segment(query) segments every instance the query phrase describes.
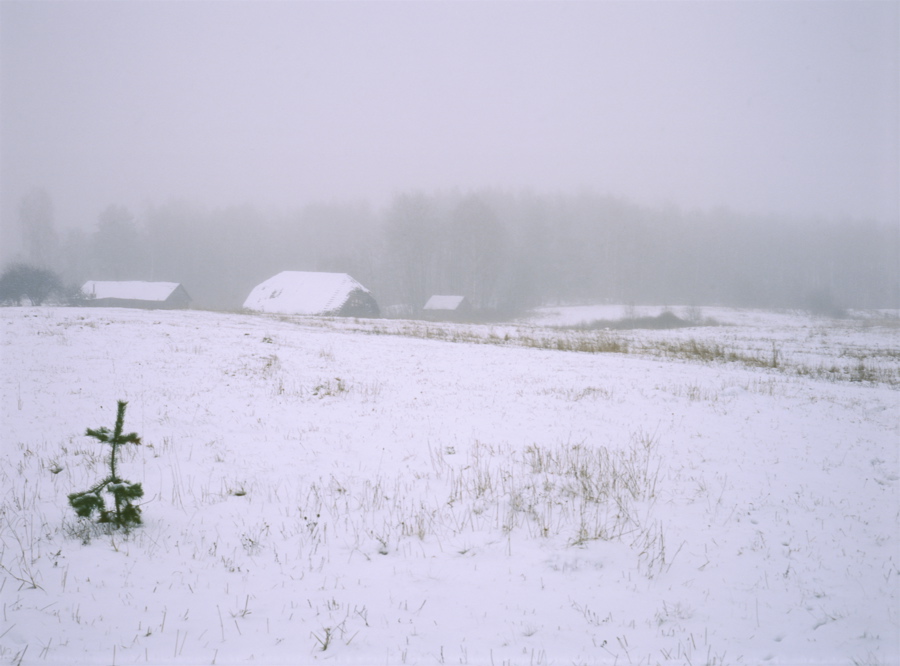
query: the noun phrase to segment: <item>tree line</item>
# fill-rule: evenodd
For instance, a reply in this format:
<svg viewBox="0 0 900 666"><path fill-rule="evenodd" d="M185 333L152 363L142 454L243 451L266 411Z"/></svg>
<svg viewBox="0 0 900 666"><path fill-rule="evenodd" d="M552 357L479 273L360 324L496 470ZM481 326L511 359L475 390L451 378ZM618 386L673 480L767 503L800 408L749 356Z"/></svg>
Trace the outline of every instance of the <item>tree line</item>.
<svg viewBox="0 0 900 666"><path fill-rule="evenodd" d="M402 193L377 211L365 203L323 202L291 211L266 210L252 205L207 208L188 201L172 201L135 212L114 203L99 213L94 229L58 231L49 194L39 190L23 198L20 210L25 262L57 272L68 285L88 280L156 280L182 283L198 307L227 310L238 309L254 285L282 270L347 272L371 290L384 311L412 315L433 294L464 294L477 310L506 317L539 305L582 302L808 308L826 311L844 308L900 307L900 227L871 221L754 216L723 209L686 211L677 208L648 206L614 197L589 194L545 194L483 190L474 192Z"/></svg>

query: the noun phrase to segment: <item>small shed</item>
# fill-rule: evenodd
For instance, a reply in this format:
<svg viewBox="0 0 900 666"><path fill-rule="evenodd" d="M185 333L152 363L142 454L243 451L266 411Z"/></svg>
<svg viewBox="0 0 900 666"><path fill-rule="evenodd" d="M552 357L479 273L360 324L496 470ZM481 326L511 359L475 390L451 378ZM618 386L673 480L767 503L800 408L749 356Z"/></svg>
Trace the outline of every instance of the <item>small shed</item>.
<svg viewBox="0 0 900 666"><path fill-rule="evenodd" d="M456 295L433 295L424 306L424 310L429 311L460 312L468 312L472 310L468 301L464 296Z"/></svg>
<svg viewBox="0 0 900 666"><path fill-rule="evenodd" d="M189 307L191 299L181 284L172 282L122 281L87 281L81 289L86 305L97 307L120 307L150 309L176 309Z"/></svg>
<svg viewBox="0 0 900 666"><path fill-rule="evenodd" d="M472 311L470 303L464 296L458 295L433 295L428 300L423 309L426 316L430 318L441 319L450 319L462 317L469 315Z"/></svg>
<svg viewBox="0 0 900 666"><path fill-rule="evenodd" d="M378 317L380 313L378 305L369 290L346 273L284 271L254 287L242 306L248 310L267 313L330 316Z"/></svg>

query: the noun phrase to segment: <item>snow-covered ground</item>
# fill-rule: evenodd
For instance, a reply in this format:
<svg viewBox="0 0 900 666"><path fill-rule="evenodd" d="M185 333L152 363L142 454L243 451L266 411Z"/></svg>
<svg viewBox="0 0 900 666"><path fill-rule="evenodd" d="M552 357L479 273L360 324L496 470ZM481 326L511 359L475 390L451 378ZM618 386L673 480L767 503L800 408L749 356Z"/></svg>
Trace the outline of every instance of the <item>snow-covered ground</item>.
<svg viewBox="0 0 900 666"><path fill-rule="evenodd" d="M623 316L620 306L605 316L554 308L526 321L494 326L77 308L5 308L0 311L0 584L0 659L15 664L349 664L689 664L897 663L900 659L900 507L898 503L900 424L900 329L894 316L827 321L798 314L702 309L721 325L668 331L571 332L544 326ZM104 478L107 452L84 429L113 426L118 399L128 400L125 428L143 436L120 460L120 476L144 484L143 525L129 534L108 533L76 519L65 497ZM560 351L592 344L621 349L620 354Z"/></svg>

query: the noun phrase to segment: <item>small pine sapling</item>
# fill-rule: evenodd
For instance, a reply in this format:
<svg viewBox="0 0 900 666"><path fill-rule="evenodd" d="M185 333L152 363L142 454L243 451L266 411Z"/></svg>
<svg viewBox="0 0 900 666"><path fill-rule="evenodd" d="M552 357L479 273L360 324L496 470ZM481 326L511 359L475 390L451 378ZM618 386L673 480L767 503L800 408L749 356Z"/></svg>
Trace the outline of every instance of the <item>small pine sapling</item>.
<svg viewBox="0 0 900 666"><path fill-rule="evenodd" d="M99 514L98 522L111 524L116 527L128 528L141 523L140 508L131 503L143 496L143 490L140 483L132 483L120 478L117 473L116 462L117 448L126 443L141 444L140 437L135 433L123 434L124 416L127 402L118 400L116 421L114 431L104 427L95 430L88 428L85 434L101 442L111 444L111 454L109 459L110 475L102 481L85 492L68 494L69 502L78 516L90 518L95 511ZM107 508L100 494L104 488L114 497L114 509Z"/></svg>

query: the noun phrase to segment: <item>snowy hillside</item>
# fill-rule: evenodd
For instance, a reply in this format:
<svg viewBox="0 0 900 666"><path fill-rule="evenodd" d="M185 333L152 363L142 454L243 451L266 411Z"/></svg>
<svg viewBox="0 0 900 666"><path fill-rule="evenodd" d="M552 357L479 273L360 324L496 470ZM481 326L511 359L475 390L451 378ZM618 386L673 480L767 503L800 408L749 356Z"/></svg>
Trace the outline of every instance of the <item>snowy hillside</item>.
<svg viewBox="0 0 900 666"><path fill-rule="evenodd" d="M0 659L14 664L372 664L690 664L896 663L900 660L899 445L900 329L895 318L826 320L785 313L705 312L723 325L666 331L586 332L541 328L572 314L500 326L78 308L0 308L0 590ZM65 497L103 478L107 453L84 429L112 426L118 399L129 401L124 426L144 438L119 461L121 476L144 484L143 525L130 534L107 533L76 518Z"/></svg>

